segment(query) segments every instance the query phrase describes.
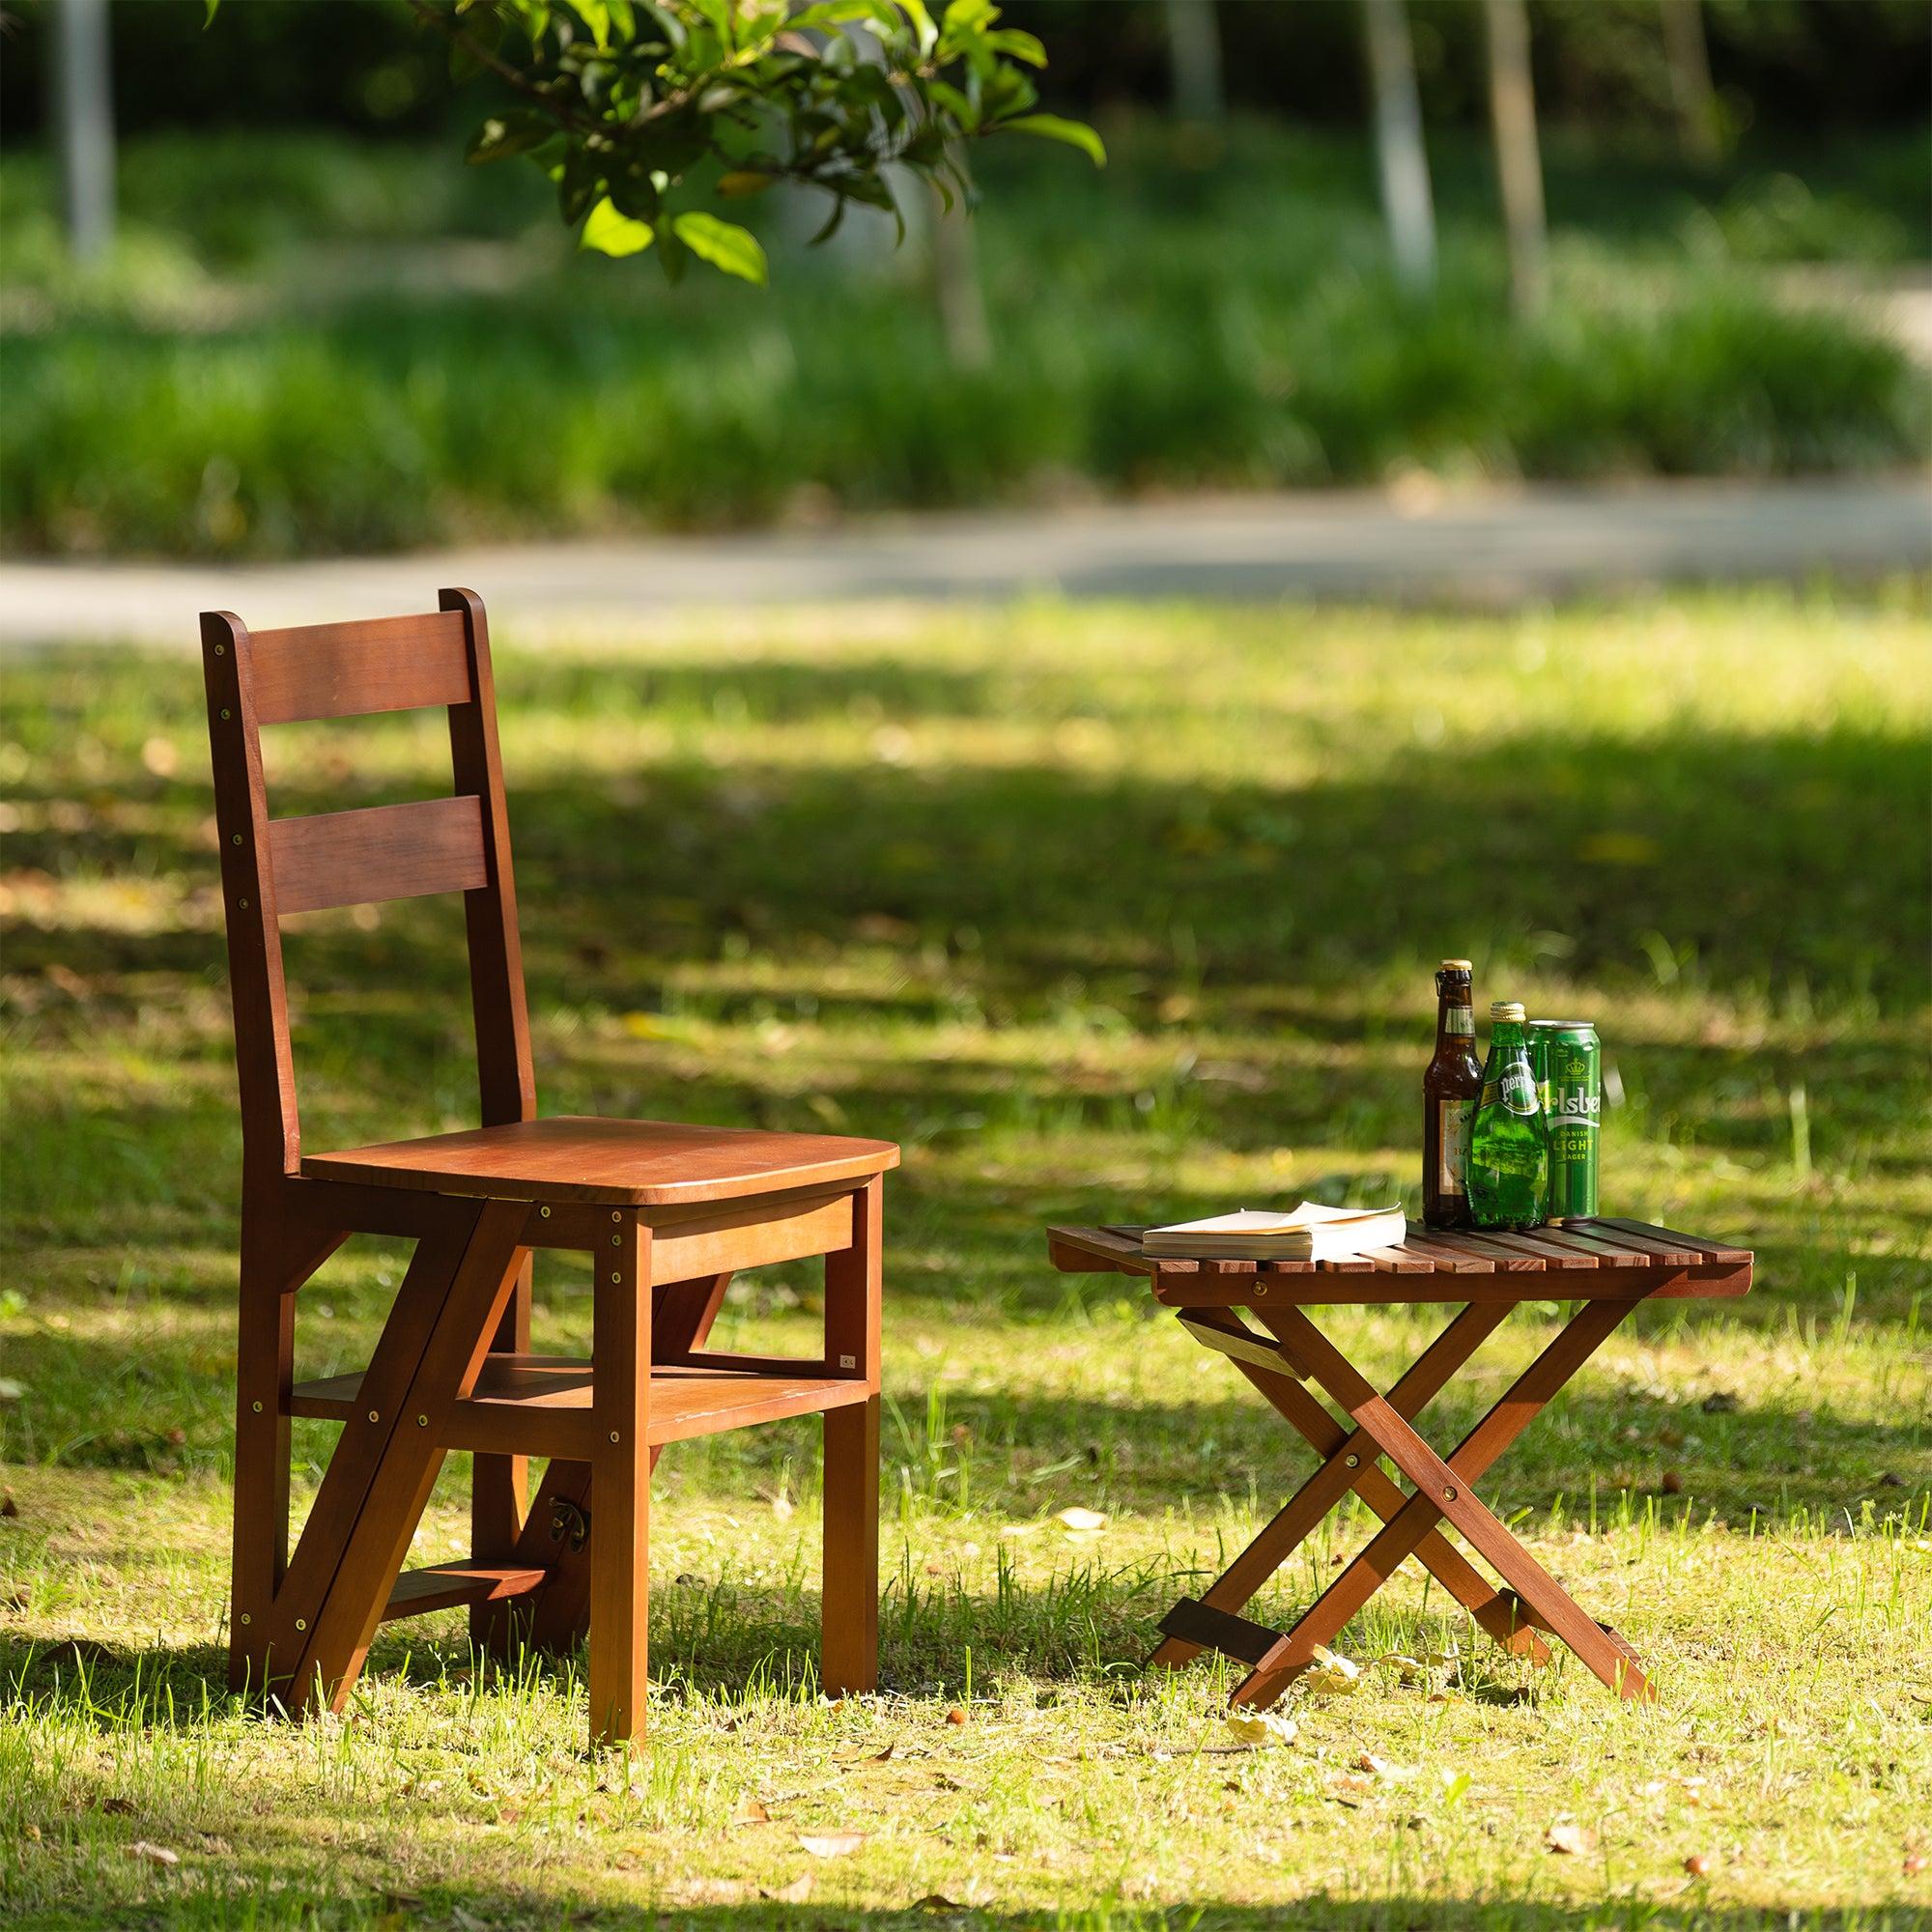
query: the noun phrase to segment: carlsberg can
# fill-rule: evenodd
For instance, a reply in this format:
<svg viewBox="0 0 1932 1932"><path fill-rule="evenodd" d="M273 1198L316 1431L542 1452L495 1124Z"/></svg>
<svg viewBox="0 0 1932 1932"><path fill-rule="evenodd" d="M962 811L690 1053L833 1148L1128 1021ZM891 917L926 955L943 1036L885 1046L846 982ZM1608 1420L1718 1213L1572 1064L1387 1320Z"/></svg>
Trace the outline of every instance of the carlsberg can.
<svg viewBox="0 0 1932 1932"><path fill-rule="evenodd" d="M1548 1127L1550 1156L1548 1170L1547 1215L1551 1220L1598 1214L1599 1138L1601 1119L1601 1045L1594 1026L1583 1022L1539 1020L1530 1022L1527 1030L1530 1058Z"/></svg>

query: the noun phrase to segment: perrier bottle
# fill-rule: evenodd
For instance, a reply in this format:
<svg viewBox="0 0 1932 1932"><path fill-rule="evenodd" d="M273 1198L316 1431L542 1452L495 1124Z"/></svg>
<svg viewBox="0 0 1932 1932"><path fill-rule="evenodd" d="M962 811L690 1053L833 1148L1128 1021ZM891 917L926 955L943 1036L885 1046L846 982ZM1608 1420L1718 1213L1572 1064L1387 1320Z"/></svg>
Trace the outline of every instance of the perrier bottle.
<svg viewBox="0 0 1932 1932"><path fill-rule="evenodd" d="M1517 1002L1496 1002L1491 1008L1492 1035L1482 1088L1470 1127L1467 1189L1473 1219L1477 1227L1525 1229L1544 1222L1549 1153L1548 1130L1527 1047L1524 1008Z"/></svg>

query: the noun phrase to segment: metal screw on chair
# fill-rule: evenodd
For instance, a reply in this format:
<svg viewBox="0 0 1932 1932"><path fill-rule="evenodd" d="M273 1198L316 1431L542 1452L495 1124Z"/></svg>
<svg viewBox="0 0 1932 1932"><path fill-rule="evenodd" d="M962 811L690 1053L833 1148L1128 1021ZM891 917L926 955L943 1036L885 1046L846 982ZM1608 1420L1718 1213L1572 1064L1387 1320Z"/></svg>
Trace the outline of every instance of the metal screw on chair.
<svg viewBox="0 0 1932 1932"><path fill-rule="evenodd" d="M541 1207L539 1210L540 1218L551 1218L552 1214L552 1208L547 1205Z"/></svg>
<svg viewBox="0 0 1932 1932"><path fill-rule="evenodd" d="M242 1626L246 1627L251 1625L252 1619L249 1613L243 1612L240 1614L239 1621Z"/></svg>
<svg viewBox="0 0 1932 1932"><path fill-rule="evenodd" d="M242 835L238 833L231 836L231 843L239 848L243 842Z"/></svg>
<svg viewBox="0 0 1932 1932"><path fill-rule="evenodd" d="M305 1632L308 1626L306 1620L301 1618L295 1619L295 1629L298 1632Z"/></svg>
<svg viewBox="0 0 1932 1932"><path fill-rule="evenodd" d="M419 1414L416 1419L418 1427L426 1427L428 1419L426 1414Z"/></svg>
<svg viewBox="0 0 1932 1932"><path fill-rule="evenodd" d="M621 1213L617 1210L612 1210L611 1216L611 1222L616 1223L621 1222Z"/></svg>
<svg viewBox="0 0 1932 1932"><path fill-rule="evenodd" d="M620 1435L618 1431L611 1431L609 1436L609 1440L613 1444L617 1444L620 1440Z"/></svg>
<svg viewBox="0 0 1932 1932"><path fill-rule="evenodd" d="M620 1246L622 1241L622 1235L613 1235L611 1237L611 1245L616 1246Z"/></svg>
<svg viewBox="0 0 1932 1932"><path fill-rule="evenodd" d="M380 1419L380 1412L373 1408L367 1412L367 1418L372 1424L377 1423Z"/></svg>
<svg viewBox="0 0 1932 1932"><path fill-rule="evenodd" d="M618 1285L622 1283L622 1277L621 1272L616 1271L612 1271L610 1277L611 1284Z"/></svg>
<svg viewBox="0 0 1932 1932"><path fill-rule="evenodd" d="M263 1412L263 1405L261 1401L257 1400L251 1404L252 1412L259 1413Z"/></svg>
<svg viewBox="0 0 1932 1932"><path fill-rule="evenodd" d="M216 656L220 656L225 655L225 646L217 642L213 646L213 652Z"/></svg>
<svg viewBox="0 0 1932 1932"><path fill-rule="evenodd" d="M1259 1282L1255 1285L1254 1293L1258 1298L1266 1294L1267 1291L1267 1284Z"/></svg>
<svg viewBox="0 0 1932 1932"><path fill-rule="evenodd" d="M1457 1499L1458 1492L1454 1486L1444 1487L1443 1495L1445 1501L1453 1501Z"/></svg>
<svg viewBox="0 0 1932 1932"><path fill-rule="evenodd" d="M1360 1456L1351 1453L1345 1458L1346 1466L1352 1469L1360 1466Z"/></svg>
<svg viewBox="0 0 1932 1932"><path fill-rule="evenodd" d="M229 720L232 716L230 709L224 706L220 711L219 716L224 721Z"/></svg>
<svg viewBox="0 0 1932 1932"><path fill-rule="evenodd" d="M238 902L241 909L248 909L250 901L245 897L241 897Z"/></svg>

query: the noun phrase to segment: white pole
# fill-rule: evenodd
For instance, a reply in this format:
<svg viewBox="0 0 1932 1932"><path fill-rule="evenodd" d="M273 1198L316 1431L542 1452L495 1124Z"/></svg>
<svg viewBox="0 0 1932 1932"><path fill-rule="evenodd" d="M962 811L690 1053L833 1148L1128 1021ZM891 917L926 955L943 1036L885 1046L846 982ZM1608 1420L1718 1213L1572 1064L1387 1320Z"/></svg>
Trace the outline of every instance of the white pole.
<svg viewBox="0 0 1932 1932"><path fill-rule="evenodd" d="M1404 0L1363 0L1373 85L1380 185L1396 270L1404 285L1420 292L1433 288L1435 278L1436 249L1432 189L1407 17Z"/></svg>
<svg viewBox="0 0 1932 1932"><path fill-rule="evenodd" d="M54 7L53 114L60 156L64 209L71 251L76 261L94 260L112 242L115 215L114 150L107 0L58 0Z"/></svg>

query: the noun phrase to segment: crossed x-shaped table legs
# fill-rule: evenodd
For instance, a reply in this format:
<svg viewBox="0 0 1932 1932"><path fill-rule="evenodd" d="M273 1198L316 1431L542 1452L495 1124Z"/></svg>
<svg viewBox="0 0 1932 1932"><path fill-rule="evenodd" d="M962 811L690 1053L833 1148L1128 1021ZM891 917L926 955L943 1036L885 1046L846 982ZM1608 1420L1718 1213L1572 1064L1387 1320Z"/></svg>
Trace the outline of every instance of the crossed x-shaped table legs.
<svg viewBox="0 0 1932 1932"><path fill-rule="evenodd" d="M1187 1308L1179 1318L1198 1340L1229 1356L1268 1402L1325 1460L1200 1600L1185 1599L1169 1613L1152 1662L1176 1668L1207 1647L1222 1651L1251 1665L1233 1702L1264 1707L1329 1643L1408 1555L1415 1554L1483 1629L1506 1648L1542 1663L1550 1657L1543 1634L1555 1634L1603 1681L1625 1698L1651 1698L1656 1690L1628 1644L1586 1614L1473 1492L1473 1487L1638 1302L1602 1297L1588 1301L1444 1461L1418 1434L1411 1421L1500 1323L1511 1303L1473 1302L1459 1314L1386 1395L1379 1394L1297 1306L1254 1310L1274 1340L1265 1342L1231 1308ZM1383 1520L1381 1529L1284 1634L1236 1613L1350 1489ZM1492 1590L1436 1527L1446 1520L1508 1586ZM1349 1414L1354 1426L1345 1430L1302 1382L1311 1378ZM1376 1464L1384 1455L1415 1488L1406 1496Z"/></svg>

